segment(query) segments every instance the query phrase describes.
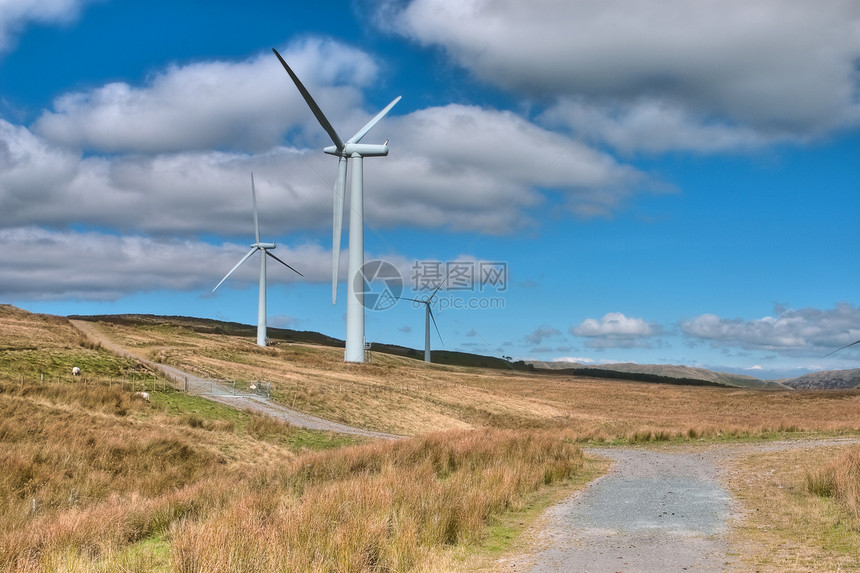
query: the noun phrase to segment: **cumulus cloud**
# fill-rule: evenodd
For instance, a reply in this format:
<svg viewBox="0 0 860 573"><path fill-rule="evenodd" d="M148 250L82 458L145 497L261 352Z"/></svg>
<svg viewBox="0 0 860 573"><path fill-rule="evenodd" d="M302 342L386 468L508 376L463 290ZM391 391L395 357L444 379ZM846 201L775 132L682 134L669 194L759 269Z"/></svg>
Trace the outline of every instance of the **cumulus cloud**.
<svg viewBox="0 0 860 573"><path fill-rule="evenodd" d="M0 4L0 52L7 51L14 45L16 37L31 23L63 24L75 20L82 9L94 0L3 0Z"/></svg>
<svg viewBox="0 0 860 573"><path fill-rule="evenodd" d="M249 230L249 176L254 171L260 199L261 225L271 233L326 229L331 226L331 188L336 170L336 160L315 150L275 147L256 153L233 151L191 150L153 154L85 155L0 118L0 227L30 225L61 227L71 222L129 232L190 237L215 233L238 238ZM553 186L566 194L571 211L583 216L611 214L645 177L641 173L583 145L529 123L511 113L454 105L415 112L404 118L386 118L386 134L393 137L391 158L366 161L365 219L375 228L405 226L510 234L531 223L524 211L541 203L538 185ZM499 141L521 140L526 148L513 156L500 155L493 150Z"/></svg>
<svg viewBox="0 0 860 573"><path fill-rule="evenodd" d="M622 313L611 312L598 319L588 318L577 326L570 329L572 335L588 338L587 346L594 348L618 348L649 347L653 344L650 339L661 334L663 329L658 325L649 323L640 318L628 317Z"/></svg>
<svg viewBox="0 0 860 573"><path fill-rule="evenodd" d="M380 214L409 212L417 225L447 226L457 230L477 228L486 232L502 233L522 225L521 209L536 205L541 199L536 187L552 187L562 192L573 212L584 217L609 215L617 209L632 192L649 184L643 173L575 140L537 126L510 112L452 104L417 111L406 116L387 120L386 133L392 133L392 159L371 168L379 171ZM515 152L500 153L500 145L515 145Z"/></svg>
<svg viewBox="0 0 860 573"><path fill-rule="evenodd" d="M250 173L255 172L263 233L277 237L286 232L330 227L331 197L328 182L319 179L315 172L325 167L321 157L305 157L291 149L276 148L267 153L255 155L217 152L189 152L151 156L132 155L111 157L85 156L51 144L22 127L14 126L0 119L0 228L32 225L63 229L72 224L112 229L124 232L174 236L217 235L249 238L253 236L250 194Z"/></svg>
<svg viewBox="0 0 860 573"><path fill-rule="evenodd" d="M34 125L34 131L55 143L110 153L123 152L159 153L184 150L223 149L264 150L280 142L287 129L300 126L307 141L321 145L326 137L275 56L268 51L243 61L206 61L171 66L151 77L145 85L140 87L118 82L86 91L63 94L54 101L52 110L44 112ZM377 75L377 64L365 52L332 41L308 39L289 46L283 55L311 91L333 124L362 126L376 111L360 112L364 104L361 92ZM352 134L343 133L344 140Z"/></svg>
<svg viewBox="0 0 860 573"><path fill-rule="evenodd" d="M137 236L117 236L94 232L54 232L33 226L0 230L0 291L5 297L21 300L67 299L114 300L133 293L153 291L158 289L209 292L248 250L247 246L230 243L220 245L188 240L159 239ZM326 250L316 244L305 244L294 247L279 246L275 254L305 274L303 278L277 265L270 265L271 284L304 281L330 281L330 260ZM250 260L229 278L234 286L257 284L259 277L259 267Z"/></svg>
<svg viewBox="0 0 860 573"><path fill-rule="evenodd" d="M654 97L641 97L623 101L591 101L584 98L563 98L540 117L548 124L559 126L568 126L590 140L604 141L622 153L629 154L639 151L650 153L659 153L680 149L701 153L732 151L757 148L770 143L775 139L799 139L787 134L764 134L751 127L718 118L705 119L684 104Z"/></svg>
<svg viewBox="0 0 860 573"><path fill-rule="evenodd" d="M451 58L484 81L518 93L557 103L556 117L566 117L575 128L610 128L606 140L624 146L635 145L634 134L643 145L658 149L671 146L696 149L704 146L694 136L715 137L714 149L766 140L814 135L859 121L856 62L860 54L860 37L856 32L860 16L860 5L851 0L836 0L823 4L797 0L662 0L634 3L623 0L542 0L525 3L514 0L413 0L405 4L389 1L380 10L379 24L422 44L441 46ZM681 132L674 138L657 119L665 118Z"/></svg>
<svg viewBox="0 0 860 573"><path fill-rule="evenodd" d="M722 318L713 314L704 314L681 323L682 333L694 340L705 341L716 347L767 350L786 354L821 353L835 349L860 339L860 308L848 303L840 303L832 309L822 309L807 308L794 310L783 306L776 306L774 315L751 320Z"/></svg>
<svg viewBox="0 0 860 573"><path fill-rule="evenodd" d="M525 336L526 342L533 345L539 345L545 339L561 335L561 331L555 328L547 326L541 326Z"/></svg>

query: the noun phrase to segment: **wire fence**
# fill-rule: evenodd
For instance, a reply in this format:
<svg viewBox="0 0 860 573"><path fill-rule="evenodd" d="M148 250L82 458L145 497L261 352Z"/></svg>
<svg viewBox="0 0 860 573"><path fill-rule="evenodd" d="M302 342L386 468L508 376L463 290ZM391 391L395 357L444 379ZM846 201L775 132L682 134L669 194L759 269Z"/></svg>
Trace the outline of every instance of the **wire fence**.
<svg viewBox="0 0 860 573"><path fill-rule="evenodd" d="M95 376L83 374L77 375L66 375L24 372L19 372L16 376L9 377L10 381L21 385L30 384L106 385L110 387L116 386L132 392L180 391L197 395L232 396L246 396L251 395L269 399L272 392L272 382L255 381L246 386L234 380L193 378L190 383L188 376L181 379L153 373L134 373L123 376Z"/></svg>

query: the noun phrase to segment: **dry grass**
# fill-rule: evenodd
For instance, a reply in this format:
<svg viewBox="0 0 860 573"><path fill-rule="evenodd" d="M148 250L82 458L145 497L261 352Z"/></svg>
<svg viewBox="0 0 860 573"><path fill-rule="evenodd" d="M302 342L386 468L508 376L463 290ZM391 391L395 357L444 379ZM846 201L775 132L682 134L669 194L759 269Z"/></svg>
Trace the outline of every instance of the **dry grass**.
<svg viewBox="0 0 860 573"><path fill-rule="evenodd" d="M429 567L445 571L448 547L477 542L488 519L505 511L521 509L527 494L543 486L575 475L584 466L581 451L556 433L486 430L438 433L414 440L376 444L303 457L295 464L258 477L258 482L240 492L237 501L207 520L177 524L172 530L175 570L179 571L222 570L249 571L409 571Z"/></svg>
<svg viewBox="0 0 860 573"><path fill-rule="evenodd" d="M856 456L857 448L846 450L845 446L824 448L805 448L800 445L787 451L759 453L751 456L739 457L732 464L729 480L732 493L743 504L743 514L739 516L734 528L734 545L740 553L741 569L765 572L804 571L844 571L860 569L860 519L832 498L822 497L809 491L809 477L824 467L830 467L834 461Z"/></svg>
<svg viewBox="0 0 860 573"><path fill-rule="evenodd" d="M548 483L566 483L582 471L582 454L574 444L581 440L644 442L767 435L789 432L855 433L860 425L860 392L775 392L659 385L430 365L409 359L375 354L371 365L343 364L342 350L290 343L262 350L251 339L204 333L166 323L132 327L102 323L95 328L137 353L205 376L236 380L240 386L261 380L272 383L274 396L286 405L349 424L423 437L392 443L369 444L319 453L303 451L301 444L319 445L296 429L178 394L155 394L150 404L134 400L128 389L99 383L98 378L138 369L134 361L111 354L93 337L82 337L67 321L0 307L0 382L0 440L4 473L0 478L0 569L64 571L165 570L441 571L457 568L452 549L477 545L495 516L523 508ZM846 557L859 549L837 498L820 498L807 491L807 473L828 465L825 459L782 453L739 462L735 491L753 509L739 531L755 545L746 562L765 571L859 566ZM94 377L89 384L38 384L38 372L61 373L85 358ZM22 385L11 371L12 366L34 373Z"/></svg>
<svg viewBox="0 0 860 573"><path fill-rule="evenodd" d="M493 429L436 433L419 439L370 444L295 456L279 442L296 431L275 420L252 416L241 425L218 426L188 422L188 414L168 414L158 406L135 399L130 391L116 387L76 385L24 385L0 382L0 464L0 570L113 571L124 567L134 570L216 571L319 570L331 571L422 570L431 562L443 571L452 547L475 543L491 517L520 508L528 496L545 485L565 481L583 468L583 456L568 435L546 431L517 432Z"/></svg>
<svg viewBox="0 0 860 573"><path fill-rule="evenodd" d="M855 519L854 527L860 530L860 447L854 447L844 452L830 462L809 471L806 477L807 488L809 492L822 497L834 497Z"/></svg>
<svg viewBox="0 0 860 573"><path fill-rule="evenodd" d="M344 364L342 349L285 343L273 348L260 348L249 338L202 333L168 323L134 326L100 323L94 326L112 338L148 357L204 376L235 380L244 386L260 380L273 383L273 396L285 405L347 424L406 435L416 435L435 430L483 427L516 428L562 428L574 431L583 439L638 442L725 436L734 438L792 432L854 432L860 430L860 391L780 392L651 384L425 364L417 360L374 353L370 365Z"/></svg>

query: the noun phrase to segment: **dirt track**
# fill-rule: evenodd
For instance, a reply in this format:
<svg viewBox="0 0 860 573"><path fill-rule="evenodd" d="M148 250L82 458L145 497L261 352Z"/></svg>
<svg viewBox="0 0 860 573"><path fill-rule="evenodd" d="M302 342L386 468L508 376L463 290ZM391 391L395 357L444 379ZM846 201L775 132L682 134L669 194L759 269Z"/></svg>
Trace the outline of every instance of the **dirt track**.
<svg viewBox="0 0 860 573"><path fill-rule="evenodd" d="M176 382L178 387L184 388L190 393L203 396L213 401L226 404L236 408L267 415L301 428L336 432L372 438L395 439L400 436L358 428L327 420L287 408L259 395L240 391L214 380L201 378L174 367L151 361L112 340L95 323L79 320L70 320L71 324L106 349L119 355L131 358L140 362L155 370L161 371L166 376Z"/></svg>
<svg viewBox="0 0 860 573"><path fill-rule="evenodd" d="M615 448L589 449L590 453L609 458L614 462L610 471L583 490L550 509L530 535L534 541L530 552L504 564L504 571L543 573L562 571L581 572L600 572L745 571L744 566L729 546L731 520L743 513L743 509L731 496L724 484L731 459L760 452L775 452L793 449L860 443L858 438L822 439L708 446L696 449L664 448L659 450L638 448Z"/></svg>

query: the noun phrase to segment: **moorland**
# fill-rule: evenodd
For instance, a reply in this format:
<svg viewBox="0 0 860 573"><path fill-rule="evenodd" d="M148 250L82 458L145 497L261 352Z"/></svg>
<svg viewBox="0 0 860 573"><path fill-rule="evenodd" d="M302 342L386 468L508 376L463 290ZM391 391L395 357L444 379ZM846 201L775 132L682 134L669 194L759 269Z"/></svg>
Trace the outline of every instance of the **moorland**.
<svg viewBox="0 0 860 573"><path fill-rule="evenodd" d="M258 347L248 327L173 317L85 317L99 334L132 352L131 356L116 355L63 317L37 315L6 305L0 306L0 452L4 469L0 482L0 567L12 571L407 571L492 570L493 560L516 546L518 535L548 504L594 478L605 466L582 450L589 445L699 447L725 443L860 435L860 390L768 391L730 387L685 385L530 372L527 368L425 363L407 355L373 352L368 365L344 364L342 348L320 339L279 340L269 348ZM769 508L769 519L787 526L754 533L764 548L794 543L812 563L827 557L844 568L860 546L860 456L855 446L802 453L786 467L784 457L736 467L751 479L734 479L737 498ZM353 426L405 436L397 440L372 440L302 429L183 393L135 355L205 377L235 382L238 387L270 382L272 399L288 407ZM808 539L787 525L809 518L820 535ZM779 571L785 560L751 555L758 568ZM763 483L779 484L779 505ZM764 482L756 478L765 467L775 468ZM71 377L71 367L80 367L83 376ZM822 548L821 538L840 540ZM738 529L757 527L748 519Z"/></svg>

